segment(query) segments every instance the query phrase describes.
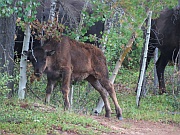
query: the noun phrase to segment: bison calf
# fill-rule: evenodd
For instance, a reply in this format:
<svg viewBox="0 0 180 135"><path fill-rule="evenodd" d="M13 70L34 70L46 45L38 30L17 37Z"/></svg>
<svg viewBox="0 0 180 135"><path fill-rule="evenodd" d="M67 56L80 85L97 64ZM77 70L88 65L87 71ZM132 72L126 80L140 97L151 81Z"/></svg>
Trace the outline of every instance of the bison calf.
<svg viewBox="0 0 180 135"><path fill-rule="evenodd" d="M52 39L48 42L42 47L38 47L33 49L29 54L29 58L33 65L34 69L34 74L39 77L43 72L47 74L47 78L48 82L47 81L46 97L45 101L47 104L50 100L50 96L56 82L62 79L62 90L64 102L65 109L69 109L70 105L68 97L69 92L70 88L70 82L73 81L87 80L100 94L105 104L105 108L106 112L105 116L110 118L111 112L110 104L106 93L107 90L114 103L118 119L122 119L122 112L117 100L116 94L113 85L108 79L108 71L105 57L101 51L101 50L94 46L90 44L86 43L82 43L65 36L62 36L59 42L58 40Z"/></svg>

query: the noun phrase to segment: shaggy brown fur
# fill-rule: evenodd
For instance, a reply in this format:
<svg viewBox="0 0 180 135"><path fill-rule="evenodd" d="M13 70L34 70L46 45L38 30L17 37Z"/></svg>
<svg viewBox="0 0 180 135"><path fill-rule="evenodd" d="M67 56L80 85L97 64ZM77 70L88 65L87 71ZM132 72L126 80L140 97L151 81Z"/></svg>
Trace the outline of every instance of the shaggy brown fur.
<svg viewBox="0 0 180 135"><path fill-rule="evenodd" d="M69 91L70 82L74 80L74 81L87 80L100 94L105 104L106 113L105 116L110 118L111 110L110 105L107 96L106 92L107 90L114 103L117 115L117 117L121 119L122 115L121 109L117 101L116 94L113 86L108 79L108 71L105 57L99 48L87 43L82 43L71 39L65 36L63 36L60 41L52 40L48 42L45 46L36 48L32 51L34 52L30 54L30 59L32 62L34 68L34 72L36 76L40 76L44 71L47 75L48 83L46 93L46 102L49 102L51 92L56 82L62 79L62 91L64 98L65 109L68 109L70 106L68 97Z"/></svg>

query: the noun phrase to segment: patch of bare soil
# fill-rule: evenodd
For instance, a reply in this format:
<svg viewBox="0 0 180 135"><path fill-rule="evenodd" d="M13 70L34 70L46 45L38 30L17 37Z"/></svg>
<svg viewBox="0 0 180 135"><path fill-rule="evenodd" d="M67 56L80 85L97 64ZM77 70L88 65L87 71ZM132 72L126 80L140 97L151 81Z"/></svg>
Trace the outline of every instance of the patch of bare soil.
<svg viewBox="0 0 180 135"><path fill-rule="evenodd" d="M106 118L102 116L92 116L93 118L103 125L112 129L113 129L114 132L111 133L111 135L122 135L120 134L127 135L180 135L180 124L178 125L169 124L165 124L160 122L153 122L141 120L138 120L124 119L121 121L114 118ZM107 133L102 134L105 135L107 135Z"/></svg>

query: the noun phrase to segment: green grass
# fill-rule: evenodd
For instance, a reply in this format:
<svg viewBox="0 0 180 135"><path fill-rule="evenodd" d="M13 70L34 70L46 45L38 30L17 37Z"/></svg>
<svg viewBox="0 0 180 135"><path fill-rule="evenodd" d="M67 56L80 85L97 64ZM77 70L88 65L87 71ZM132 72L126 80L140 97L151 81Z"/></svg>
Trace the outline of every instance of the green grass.
<svg viewBox="0 0 180 135"><path fill-rule="evenodd" d="M101 125L96 121L92 119L87 116L81 116L74 113L66 112L62 111L62 108L52 109L49 107L39 104L41 106L38 106L34 107L34 103L33 102L29 102L13 100L6 100L3 102L1 102L0 119L0 132L1 134L5 133L20 134L56 134L56 132L61 132L65 131L68 132L72 132L80 134L87 134L92 135L96 133L97 134L107 133L111 132L111 130ZM48 108L51 109L49 111Z"/></svg>
<svg viewBox="0 0 180 135"><path fill-rule="evenodd" d="M140 103L140 107L138 107L137 108L135 100L136 102L135 92L134 94L130 93L131 94L125 94L125 93L117 97L122 100L118 103L120 103L122 108L123 108L123 116L128 119L143 120L163 122L168 123L172 123L179 124L180 122L180 97L179 99L178 97L179 101L171 95L163 94L165 95L155 95L157 96L152 95L148 95L144 98L142 98Z"/></svg>
<svg viewBox="0 0 180 135"><path fill-rule="evenodd" d="M71 132L79 134L86 134L90 135L106 133L109 134L113 133L113 131L107 127L106 127L89 117L89 115L79 115L68 111L64 112L60 107L55 108L48 106L43 105L40 101L40 103L29 100L20 101L15 98L11 99L4 99L0 104L1 108L0 109L0 133L3 134L9 133L16 134L59 134L62 132ZM173 96L169 95L155 96L149 95L145 98L142 98L141 105L138 109L135 103L136 98L135 93L131 92L123 92L119 93L118 91L117 95L121 106L123 110L123 117L126 119L143 120L178 124L180 123L180 116L179 111L180 113L179 102ZM129 125L124 125L124 127L129 127ZM111 117L115 117L114 113Z"/></svg>
<svg viewBox="0 0 180 135"><path fill-rule="evenodd" d="M148 93L145 98L144 96L141 100L139 109L136 105L136 95L135 90L137 85L139 73L135 71L122 68L119 72L120 74L118 75L116 79L116 83L120 83L124 86L129 88L129 89L121 91L121 88L117 93L120 105L123 109L123 117L130 119L156 121L168 123L174 123L179 125L180 127L180 93L179 91L179 95L173 95L172 89L174 88L176 90L177 86L175 83L175 88L173 87L172 87L174 82L168 83L167 82L168 81L172 80L173 76L175 78L173 73L173 68L172 66L168 66L167 65L165 74L166 78L166 85L167 90L167 94L161 95L153 95L153 66L150 66L149 69L146 74L148 79L147 82L146 86L148 90ZM174 79L175 82L177 81Z"/></svg>

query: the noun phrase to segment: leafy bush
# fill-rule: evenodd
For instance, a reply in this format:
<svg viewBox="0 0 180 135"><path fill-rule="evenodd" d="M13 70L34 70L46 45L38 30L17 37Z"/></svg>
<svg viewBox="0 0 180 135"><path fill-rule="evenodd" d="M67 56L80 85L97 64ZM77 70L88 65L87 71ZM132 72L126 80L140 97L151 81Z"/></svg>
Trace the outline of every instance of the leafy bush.
<svg viewBox="0 0 180 135"><path fill-rule="evenodd" d="M7 94L11 91L10 87L7 86L9 86L14 82L16 78L13 77L15 76L10 76L6 70L5 72L5 69L9 70L8 69L7 65L9 65L7 61L6 64L2 67L0 67L0 73L1 71L0 76L0 96L1 94L3 98L6 98L6 94ZM1 58L0 60L1 62Z"/></svg>
<svg viewBox="0 0 180 135"><path fill-rule="evenodd" d="M7 72L3 72L5 73L1 73L0 76L0 95L1 95L5 98L7 93L8 93L12 90L10 89L9 89L7 85L11 82L13 82L13 76L9 76Z"/></svg>

